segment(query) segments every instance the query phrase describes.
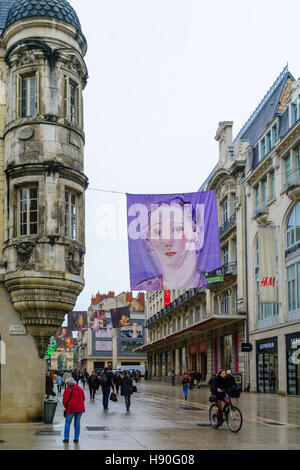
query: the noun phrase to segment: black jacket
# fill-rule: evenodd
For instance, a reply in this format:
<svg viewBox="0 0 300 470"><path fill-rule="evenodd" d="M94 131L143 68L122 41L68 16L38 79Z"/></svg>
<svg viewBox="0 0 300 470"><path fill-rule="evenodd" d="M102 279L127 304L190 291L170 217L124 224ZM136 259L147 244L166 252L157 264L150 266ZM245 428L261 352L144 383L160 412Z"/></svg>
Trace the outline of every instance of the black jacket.
<svg viewBox="0 0 300 470"><path fill-rule="evenodd" d="M90 375L87 380L88 385L93 389L98 389L99 387L99 378L98 380L97 376Z"/></svg>
<svg viewBox="0 0 300 470"><path fill-rule="evenodd" d="M121 375L116 376L116 374L113 378L113 382L116 386L120 386L122 378Z"/></svg>
<svg viewBox="0 0 300 470"><path fill-rule="evenodd" d="M121 379L121 395L123 396L127 396L132 394L132 379L128 376L123 376Z"/></svg>
<svg viewBox="0 0 300 470"><path fill-rule="evenodd" d="M227 377L224 378L218 375L216 378L216 393L218 398L221 399L224 397L225 393L229 392L228 391L228 386ZM224 391L222 392L218 392L217 389L220 389Z"/></svg>

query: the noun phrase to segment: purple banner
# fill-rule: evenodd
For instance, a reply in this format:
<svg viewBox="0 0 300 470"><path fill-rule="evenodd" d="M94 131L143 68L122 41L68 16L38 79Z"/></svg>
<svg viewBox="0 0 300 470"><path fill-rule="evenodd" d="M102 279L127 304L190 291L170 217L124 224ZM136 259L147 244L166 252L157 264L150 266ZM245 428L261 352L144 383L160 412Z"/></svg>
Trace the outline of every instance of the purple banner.
<svg viewBox="0 0 300 470"><path fill-rule="evenodd" d="M207 286L204 273L221 267L221 256L218 221L215 191L182 194L160 195L127 195L128 238L130 270L131 290L188 289Z"/></svg>

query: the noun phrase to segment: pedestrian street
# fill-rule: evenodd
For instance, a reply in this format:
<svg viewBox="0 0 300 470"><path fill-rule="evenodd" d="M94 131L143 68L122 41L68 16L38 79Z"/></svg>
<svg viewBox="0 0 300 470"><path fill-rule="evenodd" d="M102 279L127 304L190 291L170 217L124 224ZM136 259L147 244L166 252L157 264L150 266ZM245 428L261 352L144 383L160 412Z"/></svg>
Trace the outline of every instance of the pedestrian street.
<svg viewBox="0 0 300 470"><path fill-rule="evenodd" d="M64 418L60 395L53 425L37 424L19 425L0 425L0 450L162 450L291 450L300 449L300 419L299 398L251 393L242 393L238 406L242 410L244 421L241 431L236 434L231 433L225 424L220 429L212 429L209 424L208 409L210 405L208 398L210 393L207 386L189 392L187 403L183 398L182 387L143 381L137 385L138 392L133 395L130 412L126 411L124 398L119 396L117 404L110 401L108 413L103 411L101 391L97 392L95 401L90 401L89 390L85 388L85 399L86 411L82 417L79 443L73 443L74 427L72 422L69 444L63 444Z"/></svg>

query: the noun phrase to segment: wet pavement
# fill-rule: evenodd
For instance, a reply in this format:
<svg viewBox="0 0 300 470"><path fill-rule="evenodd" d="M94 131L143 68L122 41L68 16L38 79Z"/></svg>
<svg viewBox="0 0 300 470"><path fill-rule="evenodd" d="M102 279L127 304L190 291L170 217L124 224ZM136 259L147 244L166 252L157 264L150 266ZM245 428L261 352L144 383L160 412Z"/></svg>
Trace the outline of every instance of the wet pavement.
<svg viewBox="0 0 300 470"><path fill-rule="evenodd" d="M62 399L60 395L53 425L38 424L30 425L0 425L0 450L138 450L286 450L300 450L300 397L288 397L251 393L243 393L238 404L243 414L244 421L241 431L236 434L231 433L226 425L216 430L209 427L208 410L210 405L208 398L210 394L207 387L196 388L189 393L188 402L184 401L181 387L144 381L138 386L138 392L133 395L130 412L126 411L124 400L121 396L116 404L110 401L108 413L103 411L101 391L97 393L95 401L91 403L88 388L85 389L86 401L86 411L81 418L81 431L79 443L73 443L73 424L71 427L70 444L62 444L64 425Z"/></svg>

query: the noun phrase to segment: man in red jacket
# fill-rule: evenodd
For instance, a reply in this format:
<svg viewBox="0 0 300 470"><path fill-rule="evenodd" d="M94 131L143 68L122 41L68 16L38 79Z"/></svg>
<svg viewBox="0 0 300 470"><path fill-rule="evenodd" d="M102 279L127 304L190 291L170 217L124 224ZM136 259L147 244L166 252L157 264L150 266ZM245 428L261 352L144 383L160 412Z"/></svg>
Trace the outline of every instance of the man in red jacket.
<svg viewBox="0 0 300 470"><path fill-rule="evenodd" d="M63 404L66 410L66 418L65 423L64 438L63 443L69 443L70 426L74 416L74 427L75 433L74 442L78 442L80 433L80 420L83 412L85 412L85 406L84 404L85 396L82 388L76 385L75 381L72 377L68 382L68 388L64 391L63 400Z"/></svg>

